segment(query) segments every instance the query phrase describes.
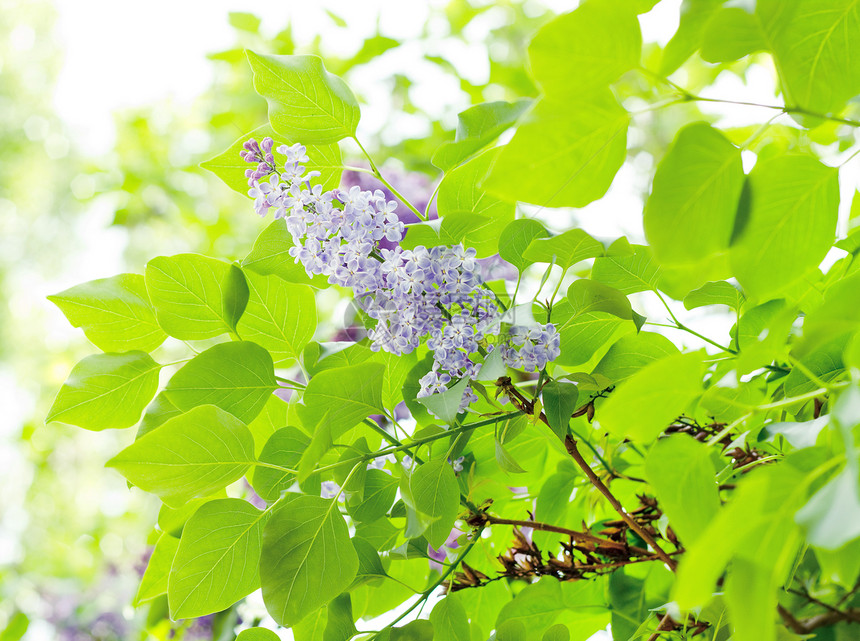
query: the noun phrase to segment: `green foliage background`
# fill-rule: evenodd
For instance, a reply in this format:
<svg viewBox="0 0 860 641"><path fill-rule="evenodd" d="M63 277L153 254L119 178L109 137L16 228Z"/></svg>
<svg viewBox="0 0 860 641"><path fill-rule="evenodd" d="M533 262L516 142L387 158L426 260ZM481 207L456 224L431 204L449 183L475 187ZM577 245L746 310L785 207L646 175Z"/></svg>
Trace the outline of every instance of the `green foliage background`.
<svg viewBox="0 0 860 641"><path fill-rule="evenodd" d="M431 444L449 438L419 405L410 405L419 427L406 445L361 426L405 397L409 405L418 359L366 355L361 346L331 356L309 340L324 339L339 296L317 294L272 263L277 222L258 235L245 200L201 175L194 155L174 151L177 128L206 131L215 150L266 121L266 102L251 93L243 48L274 54L322 53L327 70L345 78L362 99L355 71L401 44L382 34L371 35L352 59L339 60L312 46L297 50L289 29L264 39L250 14L231 14L241 46L212 56L224 75L189 113L178 114L160 131L151 118L126 113L119 122L117 157L104 161L71 156L55 163L63 147L41 93L14 92L16 125L27 113L31 140L46 144L20 146L20 135L8 147L16 172L0 176L0 204L19 222L21 210L45 212L46 196L32 202L32 164L58 171L36 253L46 259L9 260L3 273L20 278L22 264L60 270L73 253L43 251L77 232L65 214L112 195L120 203L113 222L128 238L130 274L51 297L100 350L76 364L50 410L20 430L30 489L6 500L28 521L2 582L4 613L15 639L25 616L43 616L56 627L91 624L117 604L105 601L96 583L109 556L124 584L142 532L157 522L145 542L156 545L136 598L149 605L126 630L165 639L170 634L194 636L195 618L216 613L214 634L229 638L239 610L230 607L260 584L269 614L301 639L350 639L356 619L388 612L409 595L402 583L426 598L443 578L465 589L434 603L428 619L389 628L378 635L467 640L585 638L611 624L613 638L851 638L857 613L858 470L853 428L860 423L854 379L858 364L852 161L860 80L852 61L860 34L857 2L759 0L754 13L720 2L685 0L677 32L665 46L642 42L637 15L656 3L638 0L590 0L574 12L557 16L518 3L504 5L505 25L491 34L489 83L477 87L458 77L467 104L509 99L462 115L455 138L450 113L427 113L413 102L407 75L393 74L392 107L426 122L428 135L395 141L383 134L365 139L371 156L434 177L445 169L437 204L444 221L440 227L415 226L407 243L476 245L481 256L498 253L517 268L525 288L551 298L531 311L561 327L563 353L502 422L490 397L458 419L448 397L421 403L457 433L472 433L468 444L449 443L451 454L466 454L467 472L456 475ZM276 132L324 146L354 135L359 105L336 77L320 76L317 59L249 57L254 87L268 101L268 116ZM588 581L561 582L546 578L465 588L500 570L493 557L510 549L510 529L532 517L573 536L608 536L599 542L638 553L640 563L624 568L585 556L602 567ZM79 494L84 472L94 487L104 482L84 459L102 462L119 447L113 435L59 433L55 420L96 431L137 425L137 439L107 463L163 503L159 514L140 493L83 506L63 494ZM618 172L638 171L645 197L642 228L629 229L629 239L590 224ZM70 369L19 346L44 324L9 318L4 329L10 376L56 388L56 372ZM773 104L752 125L732 126L727 114L744 103L717 91L767 70L779 78ZM439 547L463 507L486 541L461 537L450 571L468 557L478 574L428 574L426 543ZM341 115L323 127L283 106L296 103L288 79L320 79L316 88ZM411 452L430 445L430 460L398 479L363 467L377 453ZM274 401L274 368L299 361L310 378L300 404ZM75 603L65 622L44 607L56 597L56 578L100 597ZM133 322L119 332L85 309L101 299L134 309ZM489 8L454 2L437 14L456 35ZM640 489L658 500L650 535L610 498L633 510ZM345 511L353 528L319 495L319 481L333 479L347 492ZM216 162L208 167L235 188L235 167ZM240 497L252 497L243 475L271 508L261 512ZM533 533L543 550L557 545L558 531ZM515 124L504 145L468 160ZM456 77L455 66L429 53L426 60ZM511 495L504 487L528 477L525 496ZM537 577L513 556L505 571ZM228 553L263 560L240 570ZM188 361L166 382L158 371ZM204 570L220 593L193 579ZM356 147L343 148L346 157L362 162ZM362 381L360 388L338 387L341 380ZM73 347L68 365L88 351Z"/></svg>

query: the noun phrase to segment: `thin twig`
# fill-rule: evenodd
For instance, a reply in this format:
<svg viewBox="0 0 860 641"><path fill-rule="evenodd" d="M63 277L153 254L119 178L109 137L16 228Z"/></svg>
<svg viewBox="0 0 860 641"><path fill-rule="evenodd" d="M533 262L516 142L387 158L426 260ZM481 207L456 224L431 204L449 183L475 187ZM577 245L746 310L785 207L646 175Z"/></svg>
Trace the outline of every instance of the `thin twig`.
<svg viewBox="0 0 860 641"><path fill-rule="evenodd" d="M672 571L676 570L677 564L659 545L653 537L643 528L636 521L625 509L609 489L596 474L578 451L577 444L569 434L565 440L566 449L570 455L587 476L594 487L598 489L631 529L653 549L655 553Z"/></svg>
<svg viewBox="0 0 860 641"><path fill-rule="evenodd" d="M649 637L648 641L657 641L662 636L661 632L674 630L675 626L675 622L668 613L663 616L654 633Z"/></svg>

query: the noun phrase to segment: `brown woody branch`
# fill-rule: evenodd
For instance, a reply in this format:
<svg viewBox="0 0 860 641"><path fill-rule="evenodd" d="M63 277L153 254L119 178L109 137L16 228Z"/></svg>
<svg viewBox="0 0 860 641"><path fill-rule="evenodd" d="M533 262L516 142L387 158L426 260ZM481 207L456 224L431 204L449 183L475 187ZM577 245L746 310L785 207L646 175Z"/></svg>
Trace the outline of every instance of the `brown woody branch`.
<svg viewBox="0 0 860 641"><path fill-rule="evenodd" d="M655 553L671 570L675 571L677 564L659 545L653 537L628 513L603 482L592 469L578 451L576 442L569 434L565 440L566 450L586 475L592 484L609 502L629 527L653 549ZM512 383L510 377L500 377L495 383L507 396L515 407L529 416L535 416L535 409L534 402L522 395ZM537 418L549 427L548 418L541 411Z"/></svg>
<svg viewBox="0 0 860 641"><path fill-rule="evenodd" d="M819 628L834 625L841 622L860 622L860 609L852 608L845 610L829 610L828 612L801 619L798 619L783 606L779 604L778 611L785 624L789 629L798 634L808 634Z"/></svg>
<svg viewBox="0 0 860 641"><path fill-rule="evenodd" d="M466 522L473 527L483 524L496 525L509 525L521 528L529 528L536 530L561 534L568 537L573 541L580 543L587 543L601 549L630 552L637 556L651 556L650 551L634 546L630 546L622 542L596 536L588 532L579 531L535 521L505 519L494 516L482 511L471 516Z"/></svg>

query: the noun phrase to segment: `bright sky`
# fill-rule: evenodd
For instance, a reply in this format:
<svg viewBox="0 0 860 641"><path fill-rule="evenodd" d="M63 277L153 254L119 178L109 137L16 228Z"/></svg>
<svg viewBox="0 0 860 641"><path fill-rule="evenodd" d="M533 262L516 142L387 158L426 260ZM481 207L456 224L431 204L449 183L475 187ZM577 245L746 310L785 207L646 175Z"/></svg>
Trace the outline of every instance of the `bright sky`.
<svg viewBox="0 0 860 641"><path fill-rule="evenodd" d="M208 87L212 79L212 67L205 54L227 48L234 44L234 32L227 22L228 11L248 11L262 18L262 32L273 34L291 22L298 42L307 42L321 33L324 47L335 54L349 54L357 50L366 34L373 33L377 22L382 33L407 42L428 26L433 34L434 23L428 20L430 8L445 5L447 0L316 0L312 2L291 1L276 3L259 0L208 0L204 3L169 0L150 0L144 3L118 2L114 0L56 0L60 16L58 34L66 54L55 97L56 112L69 123L85 151L104 152L112 143L112 112L118 108L136 107L167 98L185 104ZM665 0L642 20L645 39L666 42L677 25L679 0ZM470 55L470 46L440 39L439 46L446 49L465 77L477 80L487 73L481 55ZM572 10L578 4L576 0L534 0L538 4L562 12ZM347 21L349 29L335 29L324 9L330 10ZM444 99L445 92L431 86L422 95L428 102ZM403 70L403 54L420 60L420 51L411 52L398 51L399 67ZM481 30L467 34L474 39L473 50L482 46ZM493 26L493 12L488 12L487 27ZM374 119L371 110L363 116Z"/></svg>

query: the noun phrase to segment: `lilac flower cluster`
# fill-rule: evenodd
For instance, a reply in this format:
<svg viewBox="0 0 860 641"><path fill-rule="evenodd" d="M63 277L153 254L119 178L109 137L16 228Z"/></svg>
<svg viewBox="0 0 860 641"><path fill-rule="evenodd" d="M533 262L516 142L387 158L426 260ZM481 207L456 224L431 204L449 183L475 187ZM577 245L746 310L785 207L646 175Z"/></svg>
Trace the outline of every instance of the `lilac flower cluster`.
<svg viewBox="0 0 860 641"><path fill-rule="evenodd" d="M528 327L524 326L514 326L510 328L508 335L508 343L501 346L503 359L507 365L515 369L521 369L529 372L542 370L547 363L560 356L560 336L554 325L550 323L543 326Z"/></svg>
<svg viewBox="0 0 860 641"><path fill-rule="evenodd" d="M491 292L484 285L475 250L457 246L405 249L399 246L406 228L395 212L397 202L387 199L383 191L366 191L357 186L323 192L321 185L311 186L310 182L320 172L306 172L306 148L300 144L279 146L276 151L287 158L280 171L275 162L271 137L259 142L249 139L240 155L257 168L246 171L256 212L263 217L273 208L275 218L284 218L294 242L289 254L304 266L309 275L327 275L329 283L352 289L360 309L377 323L368 333L373 351L384 350L394 354L409 354L425 340L434 357L432 370L420 379L420 397L447 391L449 382L465 377L473 380L481 366L470 358L481 351L492 351L493 345L485 346L487 337L500 332L500 311ZM504 360L515 367L541 369L558 354L559 337L552 324L532 329L516 327L510 344L502 346ZM467 385L460 404L461 410L478 398Z"/></svg>

